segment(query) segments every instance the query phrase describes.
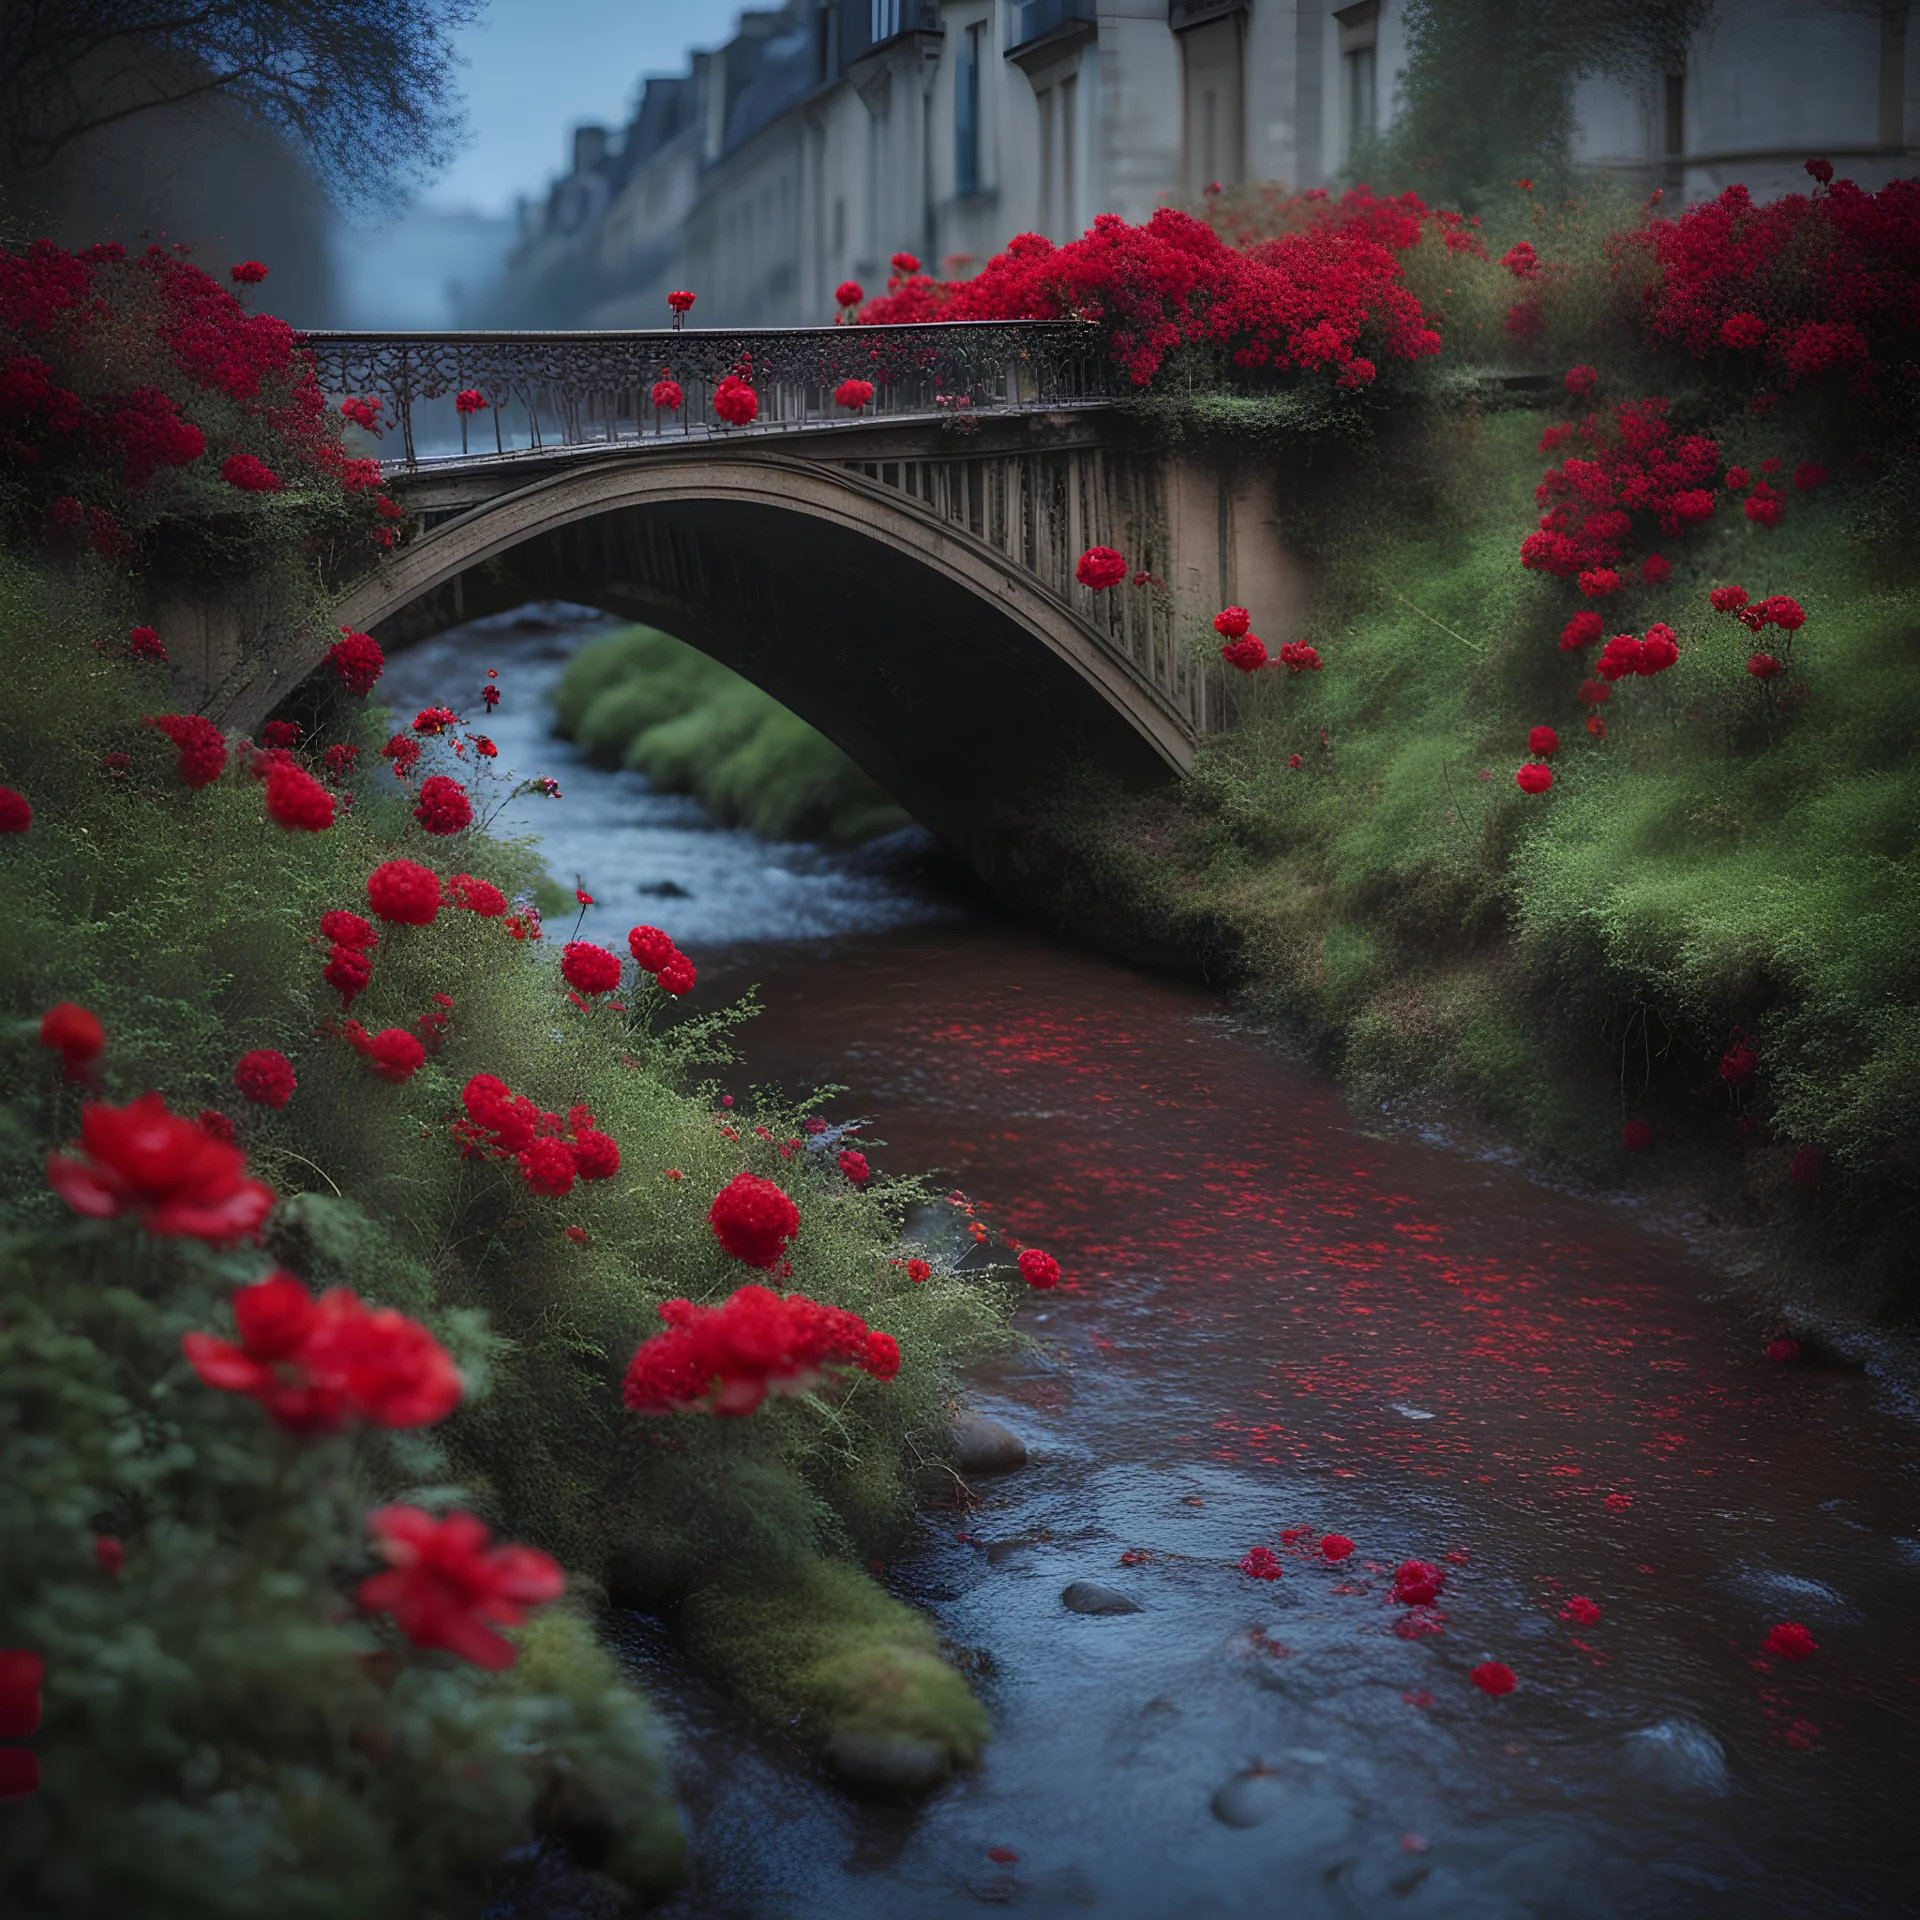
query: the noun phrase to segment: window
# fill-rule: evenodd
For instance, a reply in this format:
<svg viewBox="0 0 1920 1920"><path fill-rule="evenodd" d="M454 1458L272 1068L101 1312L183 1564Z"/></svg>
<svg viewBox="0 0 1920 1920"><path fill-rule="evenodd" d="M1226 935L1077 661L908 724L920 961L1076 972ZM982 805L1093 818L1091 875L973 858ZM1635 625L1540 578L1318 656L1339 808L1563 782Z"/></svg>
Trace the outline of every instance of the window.
<svg viewBox="0 0 1920 1920"><path fill-rule="evenodd" d="M1068 76L1059 83L1060 109L1060 133L1062 152L1060 173L1061 201L1057 231L1065 241L1076 234L1077 76Z"/></svg>
<svg viewBox="0 0 1920 1920"><path fill-rule="evenodd" d="M898 34L901 30L902 0L871 0L871 42L876 45Z"/></svg>
<svg viewBox="0 0 1920 1920"><path fill-rule="evenodd" d="M1039 192L1039 223L1042 231L1052 237L1057 231L1053 218L1053 205L1055 186L1054 113L1055 89L1047 88L1037 92L1040 173Z"/></svg>
<svg viewBox="0 0 1920 1920"><path fill-rule="evenodd" d="M1339 28L1342 70L1345 148L1351 159L1376 135L1378 123L1377 45L1378 41L1378 0L1363 0L1359 3L1337 10L1333 17Z"/></svg>
<svg viewBox="0 0 1920 1920"><path fill-rule="evenodd" d="M1664 154L1671 156L1685 153L1685 74L1681 73L1665 75L1663 107Z"/></svg>
<svg viewBox="0 0 1920 1920"><path fill-rule="evenodd" d="M984 22L968 24L960 45L955 74L954 118L955 142L955 192L960 197L969 197L979 193L980 126L980 59Z"/></svg>
<svg viewBox="0 0 1920 1920"><path fill-rule="evenodd" d="M1183 68L1183 158L1185 191L1189 200L1199 201L1213 186L1230 186L1244 179L1244 16L1235 12L1180 33Z"/></svg>

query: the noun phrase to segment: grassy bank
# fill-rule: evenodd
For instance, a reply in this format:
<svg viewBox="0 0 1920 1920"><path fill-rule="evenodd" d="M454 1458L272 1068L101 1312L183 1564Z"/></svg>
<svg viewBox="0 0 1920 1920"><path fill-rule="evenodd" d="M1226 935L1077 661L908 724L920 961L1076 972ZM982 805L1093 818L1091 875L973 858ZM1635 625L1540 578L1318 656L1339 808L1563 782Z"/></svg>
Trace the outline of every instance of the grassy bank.
<svg viewBox="0 0 1920 1920"><path fill-rule="evenodd" d="M750 683L691 647L653 629L634 627L587 643L571 659L554 696L556 731L579 744L597 764L638 769L663 791L693 793L720 821L778 839L815 839L850 845L907 825L907 816L831 742Z"/></svg>

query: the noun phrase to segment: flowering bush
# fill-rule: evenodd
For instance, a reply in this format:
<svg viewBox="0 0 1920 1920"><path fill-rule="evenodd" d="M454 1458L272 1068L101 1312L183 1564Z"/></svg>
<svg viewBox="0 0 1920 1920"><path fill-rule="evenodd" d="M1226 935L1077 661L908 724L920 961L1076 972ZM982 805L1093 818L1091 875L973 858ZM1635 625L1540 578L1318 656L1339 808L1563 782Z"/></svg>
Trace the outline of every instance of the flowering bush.
<svg viewBox="0 0 1920 1920"><path fill-rule="evenodd" d="M219 779L226 769L228 753L225 737L211 722L197 715L158 715L147 722L165 734L178 751L178 771L183 784L195 790L209 786Z"/></svg>
<svg viewBox="0 0 1920 1920"><path fill-rule="evenodd" d="M1363 188L1332 202L1324 194L1304 196L1287 210L1298 228L1242 250L1227 245L1206 222L1166 208L1139 226L1102 214L1083 238L1058 248L1038 234L1021 234L971 279L941 283L917 275L860 310L859 321L872 324L935 320L1085 318L1106 327L1114 359L1137 387L1150 383L1168 354L1186 347L1215 347L1239 368L1330 372L1341 387L1370 384L1380 357L1413 360L1439 351L1441 339L1406 286L1395 252L1416 245L1436 216L1412 195L1381 203Z"/></svg>
<svg viewBox="0 0 1920 1920"><path fill-rule="evenodd" d="M277 1109L285 1107L297 1084L292 1066L285 1055L274 1049L255 1049L241 1056L233 1070L233 1084L249 1103Z"/></svg>
<svg viewBox="0 0 1920 1920"><path fill-rule="evenodd" d="M370 1513L367 1522L389 1569L362 1582L356 1595L363 1610L389 1613L415 1647L445 1650L486 1670L501 1670L515 1662L516 1648L493 1628L524 1623L529 1608L558 1600L566 1586L561 1569L547 1554L521 1546L492 1547L490 1530L473 1515L457 1512L437 1518L415 1507L395 1504Z"/></svg>

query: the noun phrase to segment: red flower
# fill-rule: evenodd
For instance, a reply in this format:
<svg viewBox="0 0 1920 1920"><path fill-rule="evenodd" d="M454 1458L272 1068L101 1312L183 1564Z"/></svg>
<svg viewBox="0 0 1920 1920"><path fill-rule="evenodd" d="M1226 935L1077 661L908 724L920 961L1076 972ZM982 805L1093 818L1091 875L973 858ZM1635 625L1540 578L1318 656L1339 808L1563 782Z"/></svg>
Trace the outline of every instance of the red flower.
<svg viewBox="0 0 1920 1920"><path fill-rule="evenodd" d="M1818 1183L1822 1173L1823 1157L1819 1148L1809 1146L1798 1149L1789 1162L1788 1174L1793 1183L1804 1190L1812 1190Z"/></svg>
<svg viewBox="0 0 1920 1920"><path fill-rule="evenodd" d="M334 909L323 913L319 925L319 931L322 937L334 943L356 949L369 948L376 944L378 937L370 923L359 915L343 910Z"/></svg>
<svg viewBox="0 0 1920 1920"><path fill-rule="evenodd" d="M1029 1247L1020 1252L1017 1264L1021 1278L1034 1290L1050 1290L1056 1287L1061 1277L1061 1269L1057 1260L1039 1249Z"/></svg>
<svg viewBox="0 0 1920 1920"><path fill-rule="evenodd" d="M919 1258L909 1258L905 1266L906 1276L912 1284L922 1284L931 1277L932 1269L928 1262Z"/></svg>
<svg viewBox="0 0 1920 1920"><path fill-rule="evenodd" d="M163 665L168 663L168 656L153 627L137 626L130 629L128 641L130 657L136 660L147 659Z"/></svg>
<svg viewBox="0 0 1920 1920"><path fill-rule="evenodd" d="M255 1234L275 1201L271 1188L245 1177L244 1157L235 1149L212 1139L193 1122L169 1112L160 1094L150 1093L122 1108L91 1102L82 1107L81 1145L85 1160L50 1153L46 1165L48 1184L78 1213L94 1219L136 1212L144 1230L157 1235L195 1237L222 1244Z"/></svg>
<svg viewBox="0 0 1920 1920"><path fill-rule="evenodd" d="M487 408L488 403L481 391L475 388L467 388L456 394L455 403L457 412L464 416L472 415Z"/></svg>
<svg viewBox="0 0 1920 1920"><path fill-rule="evenodd" d="M525 1184L535 1193L546 1197L559 1198L570 1192L578 1172L573 1151L565 1141L549 1136L534 1139L516 1155Z"/></svg>
<svg viewBox="0 0 1920 1920"><path fill-rule="evenodd" d="M408 860L393 860L376 867L367 879L367 891L371 907L377 918L391 923L419 926L431 925L440 905L439 879L428 869Z"/></svg>
<svg viewBox="0 0 1920 1920"><path fill-rule="evenodd" d="M865 298L864 291L857 281L849 279L841 283L835 290L835 301L840 308L854 308L862 304Z"/></svg>
<svg viewBox="0 0 1920 1920"><path fill-rule="evenodd" d="M680 290L671 292L667 296L669 307L677 314L685 314L695 302L696 296L690 291Z"/></svg>
<svg viewBox="0 0 1920 1920"><path fill-rule="evenodd" d="M1729 315L1722 323L1719 332L1719 339L1724 346L1740 351L1752 350L1764 344L1767 336L1766 322L1758 315L1746 310Z"/></svg>
<svg viewBox="0 0 1920 1920"><path fill-rule="evenodd" d="M234 1085L249 1103L277 1109L284 1108L297 1084L292 1065L282 1053L272 1049L255 1049L243 1055L235 1065L232 1077Z"/></svg>
<svg viewBox="0 0 1920 1920"><path fill-rule="evenodd" d="M1562 1609L1560 1617L1582 1626L1590 1626L1598 1623L1601 1618L1601 1609L1588 1597L1573 1594Z"/></svg>
<svg viewBox="0 0 1920 1920"><path fill-rule="evenodd" d="M1256 1546L1248 1551L1240 1563L1240 1570L1249 1577L1265 1581L1280 1579L1283 1570L1279 1559L1270 1549L1263 1546Z"/></svg>
<svg viewBox="0 0 1920 1920"><path fill-rule="evenodd" d="M28 831L32 821L32 809L25 796L10 787L0 786L0 833L22 833Z"/></svg>
<svg viewBox="0 0 1920 1920"><path fill-rule="evenodd" d="M1746 589L1737 583L1712 589L1709 596L1711 606L1717 612L1736 612L1747 605L1749 597Z"/></svg>
<svg viewBox="0 0 1920 1920"><path fill-rule="evenodd" d="M1543 793L1553 786L1553 776L1550 768L1538 762L1530 762L1520 767L1515 774L1516 783L1522 791L1530 795Z"/></svg>
<svg viewBox="0 0 1920 1920"><path fill-rule="evenodd" d="M447 884L447 891L455 905L470 911L481 917L499 917L506 912L507 898L496 886L467 874L455 874Z"/></svg>
<svg viewBox="0 0 1920 1920"><path fill-rule="evenodd" d="M1248 634L1223 646L1220 650L1222 659L1240 671L1249 673L1261 670L1268 665L1269 657L1265 646L1258 636Z"/></svg>
<svg viewBox="0 0 1920 1920"><path fill-rule="evenodd" d="M259 494L277 493L284 490L285 483L252 454L239 453L230 456L221 468L222 479L238 490Z"/></svg>
<svg viewBox="0 0 1920 1920"><path fill-rule="evenodd" d="M1350 1538L1336 1534L1328 1534L1320 1541L1320 1552L1327 1563L1336 1564L1348 1558L1354 1550L1354 1543Z"/></svg>
<svg viewBox="0 0 1920 1920"><path fill-rule="evenodd" d="M332 1290L315 1302L301 1281L277 1269L267 1279L235 1290L234 1307L238 1344L196 1331L183 1336L182 1350L204 1385L253 1397L286 1430L307 1433L335 1432L353 1415L388 1428L414 1428L438 1422L458 1404L463 1387L453 1360L425 1327L392 1309L369 1310L350 1290Z"/></svg>
<svg viewBox="0 0 1920 1920"><path fill-rule="evenodd" d="M1746 489L1752 483L1749 474L1741 467L1733 466L1728 469L1725 476L1725 484L1730 491L1739 491Z"/></svg>
<svg viewBox="0 0 1920 1920"><path fill-rule="evenodd" d="M590 1123L583 1127L577 1126L571 1148L575 1169L579 1178L590 1181L610 1178L619 1171L621 1151L612 1137L592 1126Z"/></svg>
<svg viewBox="0 0 1920 1920"><path fill-rule="evenodd" d="M725 1252L747 1265L764 1270L773 1268L784 1255L786 1245L799 1231L799 1213L791 1198L772 1182L744 1170L734 1176L713 1200L707 1219Z"/></svg>
<svg viewBox="0 0 1920 1920"><path fill-rule="evenodd" d="M676 952L672 939L663 931L653 927L642 926L631 929L628 936L629 949L638 966L644 971L656 973L669 962Z"/></svg>
<svg viewBox="0 0 1920 1920"><path fill-rule="evenodd" d="M365 695L379 678L384 668L384 652L371 636L341 628L343 638L329 649L327 659L341 685L351 694Z"/></svg>
<svg viewBox="0 0 1920 1920"><path fill-rule="evenodd" d="M1536 726L1529 731L1528 749L1531 754L1542 757L1550 756L1557 751L1560 743L1556 731L1548 726Z"/></svg>
<svg viewBox="0 0 1920 1920"><path fill-rule="evenodd" d="M1765 1651L1783 1659L1796 1662L1810 1657L1817 1649L1817 1644L1806 1626L1796 1623L1779 1623L1770 1628L1764 1643Z"/></svg>
<svg viewBox="0 0 1920 1920"><path fill-rule="evenodd" d="M1798 603L1787 595L1772 595L1759 603L1759 609L1764 621L1778 626L1786 632L1796 631L1805 624L1806 615Z"/></svg>
<svg viewBox="0 0 1920 1920"><path fill-rule="evenodd" d="M395 1027L383 1030L370 1038L365 1049L375 1075L393 1084L400 1084L411 1078L425 1061L425 1047L419 1038L403 1029Z"/></svg>
<svg viewBox="0 0 1920 1920"><path fill-rule="evenodd" d="M412 1506L394 1505L373 1510L367 1523L389 1568L363 1581L356 1592L359 1605L369 1612L389 1612L415 1647L444 1650L492 1672L507 1669L516 1660L516 1647L492 1628L522 1624L529 1608L559 1599L565 1588L564 1573L545 1553L519 1545L492 1547L490 1530L474 1515L456 1511L440 1519Z"/></svg>
<svg viewBox="0 0 1920 1920"><path fill-rule="evenodd" d="M671 996L680 997L691 991L696 982L696 969L687 957L676 950L669 957L656 976L659 987Z"/></svg>
<svg viewBox="0 0 1920 1920"><path fill-rule="evenodd" d="M1516 1676L1510 1668L1502 1663L1490 1660L1473 1669L1470 1677L1474 1685L1491 1696L1502 1697L1513 1692L1517 1684Z"/></svg>
<svg viewBox="0 0 1920 1920"><path fill-rule="evenodd" d="M1130 571L1129 565L1122 555L1110 547L1096 545L1087 549L1080 557L1076 566L1076 577L1080 583L1096 591L1111 587L1126 579Z"/></svg>
<svg viewBox="0 0 1920 1920"><path fill-rule="evenodd" d="M62 1054L63 1078L69 1081L83 1081L89 1078L91 1068L104 1052L105 1036L101 1023L93 1013L75 1003L62 1001L43 1014L39 1029L39 1044Z"/></svg>
<svg viewBox="0 0 1920 1920"><path fill-rule="evenodd" d="M577 1225L569 1225L564 1230L565 1237L574 1244L585 1244L588 1238L587 1230Z"/></svg>
<svg viewBox="0 0 1920 1920"><path fill-rule="evenodd" d="M1778 525L1785 515L1785 501L1763 481L1755 487L1745 502L1744 513L1749 520L1770 529Z"/></svg>
<svg viewBox="0 0 1920 1920"><path fill-rule="evenodd" d="M1562 651L1579 651L1600 639L1603 631L1602 617L1593 609L1583 609L1573 615L1563 630L1559 643Z"/></svg>
<svg viewBox="0 0 1920 1920"><path fill-rule="evenodd" d="M1575 398L1584 398L1594 391L1598 383L1597 369L1583 363L1570 368L1564 377L1564 385L1567 392Z"/></svg>
<svg viewBox="0 0 1920 1920"><path fill-rule="evenodd" d="M754 388L736 375L729 374L720 382L713 395L713 409L723 422L733 426L746 426L758 416L759 404Z"/></svg>
<svg viewBox="0 0 1920 1920"><path fill-rule="evenodd" d="M195 1123L213 1139L227 1145L235 1144L235 1132L232 1121L223 1113L214 1109L203 1109L196 1116Z"/></svg>
<svg viewBox="0 0 1920 1920"><path fill-rule="evenodd" d="M1303 764L1303 756L1297 752L1290 754L1287 763L1290 770L1298 770Z"/></svg>
<svg viewBox="0 0 1920 1920"><path fill-rule="evenodd" d="M896 273L905 276L918 274L921 270L921 263L918 257L907 251L900 251L891 256L890 263Z"/></svg>
<svg viewBox="0 0 1920 1920"><path fill-rule="evenodd" d="M283 762L272 769L266 782L265 801L268 816L284 830L320 831L329 829L335 822L335 801L325 787L292 762Z"/></svg>
<svg viewBox="0 0 1920 1920"><path fill-rule="evenodd" d="M424 781L413 814L426 832L436 836L445 836L466 829L472 822L473 812L468 795L458 782L446 775L431 775Z"/></svg>
<svg viewBox="0 0 1920 1920"><path fill-rule="evenodd" d="M145 724L156 727L165 734L179 752L178 770L183 783L190 789L199 790L218 780L226 769L228 754L225 737L213 723L199 715L163 715L151 718Z"/></svg>
<svg viewBox="0 0 1920 1920"><path fill-rule="evenodd" d="M93 1543L93 1553L97 1567L110 1577L117 1577L124 1567L125 1557L124 1543L114 1535L95 1536Z"/></svg>
<svg viewBox="0 0 1920 1920"><path fill-rule="evenodd" d="M1281 663L1292 673L1321 670L1322 662L1316 650L1311 644L1291 642L1282 644L1278 657Z"/></svg>
<svg viewBox="0 0 1920 1920"><path fill-rule="evenodd" d="M16 1648L0 1648L0 1739L17 1740L31 1737L39 1728L42 1711L40 1693L45 1671L43 1657L29 1650Z"/></svg>
<svg viewBox="0 0 1920 1920"><path fill-rule="evenodd" d="M268 269L264 264L256 260L249 260L230 266L230 279L237 284L251 285L260 283L267 277Z"/></svg>
<svg viewBox="0 0 1920 1920"><path fill-rule="evenodd" d="M371 969L366 955L354 946L334 945L322 974L323 980L341 994L343 1012L370 983Z"/></svg>
<svg viewBox="0 0 1920 1920"><path fill-rule="evenodd" d="M1596 673L1607 682L1643 672L1643 649L1641 639L1629 634L1622 634L1609 639L1595 668Z"/></svg>
<svg viewBox="0 0 1920 1920"><path fill-rule="evenodd" d="M864 1188L871 1176L871 1171L864 1153L854 1149L842 1149L837 1156L837 1163L841 1172L855 1188Z"/></svg>
<svg viewBox="0 0 1920 1920"><path fill-rule="evenodd" d="M444 706L432 706L418 710L411 729L417 734L432 737L436 737L459 725L459 716L451 709Z"/></svg>
<svg viewBox="0 0 1920 1920"><path fill-rule="evenodd" d="M1648 555L1641 565L1641 577L1644 584L1656 586L1664 585L1669 582L1672 572L1672 564L1661 555Z"/></svg>
<svg viewBox="0 0 1920 1920"><path fill-rule="evenodd" d="M292 749L299 744L302 730L297 722L282 720L268 721L262 730L262 742L267 749Z"/></svg>
<svg viewBox="0 0 1920 1920"><path fill-rule="evenodd" d="M835 398L838 405L846 410L859 411L873 401L875 389L872 382L863 379L849 378L841 383L836 390Z"/></svg>
<svg viewBox="0 0 1920 1920"><path fill-rule="evenodd" d="M1578 573L1577 584L1582 593L1593 598L1603 597L1617 590L1621 584L1619 573L1611 568L1595 568Z"/></svg>
<svg viewBox="0 0 1920 1920"><path fill-rule="evenodd" d="M1745 670L1751 677L1764 681L1784 671L1784 663L1775 657L1764 653L1755 653L1749 657Z"/></svg>
<svg viewBox="0 0 1920 1920"><path fill-rule="evenodd" d="M1640 1151L1649 1148L1652 1142L1652 1130L1650 1122L1643 1119L1635 1119L1626 1123L1622 1129L1621 1142L1623 1148L1630 1151Z"/></svg>
<svg viewBox="0 0 1920 1920"><path fill-rule="evenodd" d="M684 403L684 393L679 383L669 377L664 376L655 381L651 389L651 400L656 409L664 411L677 411ZM497 698L497 691L489 687L487 692ZM489 699L489 706L494 705L494 699Z"/></svg>
<svg viewBox="0 0 1920 1920"><path fill-rule="evenodd" d="M1528 242L1522 241L1510 248L1500 261L1516 278L1529 279L1536 277L1541 269L1535 248Z"/></svg>
<svg viewBox="0 0 1920 1920"><path fill-rule="evenodd" d="M1804 164L1805 170L1819 185L1825 186L1831 183L1833 176L1833 169L1830 162L1820 157L1814 157L1806 160Z"/></svg>
<svg viewBox="0 0 1920 1920"><path fill-rule="evenodd" d="M1663 623L1656 623L1648 629L1641 643L1637 672L1644 676L1652 676L1666 670L1676 663L1679 656L1676 637L1672 629Z"/></svg>
<svg viewBox="0 0 1920 1920"><path fill-rule="evenodd" d="M1539 300L1530 296L1508 308L1503 325L1505 332L1523 343L1529 343L1539 336L1544 324L1544 317Z"/></svg>
<svg viewBox="0 0 1920 1920"><path fill-rule="evenodd" d="M621 968L617 957L608 950L592 943L573 941L564 946L561 964L562 977L582 994L597 995L613 991L619 984Z"/></svg>
<svg viewBox="0 0 1920 1920"><path fill-rule="evenodd" d="M1212 623L1215 631L1226 639L1238 639L1249 633L1251 618L1249 611L1243 607L1234 606L1223 609L1215 615Z"/></svg>
<svg viewBox="0 0 1920 1920"><path fill-rule="evenodd" d="M1809 462L1797 465L1791 481L1796 491L1811 492L1817 489L1827 476L1827 470L1818 462Z"/></svg>
<svg viewBox="0 0 1920 1920"><path fill-rule="evenodd" d="M776 1396L808 1392L837 1367L852 1366L884 1381L898 1373L899 1351L891 1337L871 1330L858 1315L794 1294L782 1299L761 1286L743 1286L718 1308L700 1308L684 1300L669 1300L658 1309L667 1330L644 1342L630 1361L623 1385L623 1402L634 1412L710 1411L730 1418L750 1415L772 1394Z"/></svg>
<svg viewBox="0 0 1920 1920"><path fill-rule="evenodd" d="M1800 1342L1788 1335L1779 1335L1770 1341L1766 1349L1766 1358L1775 1365L1789 1365L1798 1360L1801 1353Z"/></svg>
<svg viewBox="0 0 1920 1920"><path fill-rule="evenodd" d="M1719 1068L1720 1076L1728 1085L1744 1087L1753 1081L1757 1067L1757 1054L1752 1048L1741 1042L1736 1044L1723 1055Z"/></svg>

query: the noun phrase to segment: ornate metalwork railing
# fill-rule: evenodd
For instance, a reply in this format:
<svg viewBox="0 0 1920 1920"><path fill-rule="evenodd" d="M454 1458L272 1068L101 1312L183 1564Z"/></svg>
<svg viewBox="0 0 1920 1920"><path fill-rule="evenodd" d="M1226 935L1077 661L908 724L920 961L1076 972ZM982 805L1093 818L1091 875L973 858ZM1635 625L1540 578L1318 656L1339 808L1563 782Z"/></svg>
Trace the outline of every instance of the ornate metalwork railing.
<svg viewBox="0 0 1920 1920"><path fill-rule="evenodd" d="M389 464L412 468L441 461L501 458L543 450L778 434L864 418L948 418L961 425L968 417L1096 404L1110 397L1110 363L1097 328L1087 323L1034 321L725 331L392 333L317 331L304 336L320 386L337 400L379 400L378 420ZM759 408L750 425L732 426L713 411L714 393L729 374L752 386ZM849 378L873 383L873 398L856 412L839 404L835 393ZM665 378L683 395L677 409L656 403L653 389ZM485 406L463 413L455 403L462 393L476 393Z"/></svg>

